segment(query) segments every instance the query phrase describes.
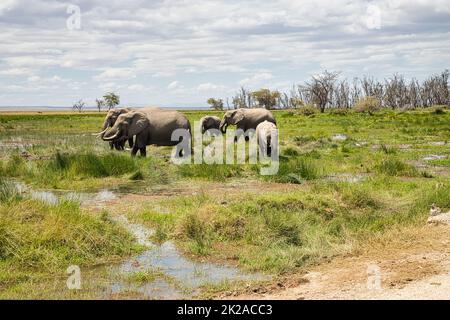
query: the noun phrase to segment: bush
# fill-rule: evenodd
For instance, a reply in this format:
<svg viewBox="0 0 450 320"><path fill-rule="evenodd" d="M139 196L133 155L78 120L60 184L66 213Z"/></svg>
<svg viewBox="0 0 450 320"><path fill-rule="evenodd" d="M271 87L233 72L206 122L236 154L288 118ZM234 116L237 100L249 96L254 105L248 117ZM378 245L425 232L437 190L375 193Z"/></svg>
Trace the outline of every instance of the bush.
<svg viewBox="0 0 450 320"><path fill-rule="evenodd" d="M445 110L445 108L447 107L443 106L438 105L438 106L433 107L432 113L438 115L442 115L446 113Z"/></svg>
<svg viewBox="0 0 450 320"><path fill-rule="evenodd" d="M348 114L350 111L350 109L346 108L333 108L329 110L329 113L332 115L336 115L340 116L339 115L343 116Z"/></svg>
<svg viewBox="0 0 450 320"><path fill-rule="evenodd" d="M309 105L304 105L306 106L299 107L297 110L297 114L305 116L311 116L315 115L319 111L316 107Z"/></svg>
<svg viewBox="0 0 450 320"><path fill-rule="evenodd" d="M373 96L370 96L359 99L355 105L354 108L355 111L361 113L368 113L371 115L380 110L381 108L381 103L378 98L377 98Z"/></svg>

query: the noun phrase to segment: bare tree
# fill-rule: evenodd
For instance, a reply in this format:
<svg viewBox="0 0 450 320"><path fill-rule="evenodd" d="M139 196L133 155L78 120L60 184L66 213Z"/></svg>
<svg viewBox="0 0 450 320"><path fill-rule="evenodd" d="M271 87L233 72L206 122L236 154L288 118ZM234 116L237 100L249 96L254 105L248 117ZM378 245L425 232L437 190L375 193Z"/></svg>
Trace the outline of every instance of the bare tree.
<svg viewBox="0 0 450 320"><path fill-rule="evenodd" d="M332 100L335 83L339 75L339 72L330 72L326 70L323 73L312 77L310 80L305 83L304 87L310 96L311 102L319 108L322 113L325 112L326 107L331 104Z"/></svg>
<svg viewBox="0 0 450 320"><path fill-rule="evenodd" d="M96 99L96 104L99 112L101 112L102 107L105 105L105 101L101 99Z"/></svg>
<svg viewBox="0 0 450 320"><path fill-rule="evenodd" d="M81 100L79 100L79 101L75 103L72 107L73 110L80 112L82 112L85 107L85 103Z"/></svg>

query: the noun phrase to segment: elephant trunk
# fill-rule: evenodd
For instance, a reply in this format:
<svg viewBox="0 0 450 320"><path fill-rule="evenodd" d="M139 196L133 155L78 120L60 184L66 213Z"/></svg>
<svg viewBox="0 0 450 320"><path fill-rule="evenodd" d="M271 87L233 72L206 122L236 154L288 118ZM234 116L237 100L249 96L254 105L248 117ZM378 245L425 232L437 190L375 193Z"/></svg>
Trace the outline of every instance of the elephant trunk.
<svg viewBox="0 0 450 320"><path fill-rule="evenodd" d="M227 128L228 124L225 120L223 120L220 122L219 129L222 133L226 133Z"/></svg>
<svg viewBox="0 0 450 320"><path fill-rule="evenodd" d="M108 117L104 122L102 127L102 131L96 134L93 135L97 135L99 137L103 138L104 135L108 129L111 125L110 124L110 120Z"/></svg>

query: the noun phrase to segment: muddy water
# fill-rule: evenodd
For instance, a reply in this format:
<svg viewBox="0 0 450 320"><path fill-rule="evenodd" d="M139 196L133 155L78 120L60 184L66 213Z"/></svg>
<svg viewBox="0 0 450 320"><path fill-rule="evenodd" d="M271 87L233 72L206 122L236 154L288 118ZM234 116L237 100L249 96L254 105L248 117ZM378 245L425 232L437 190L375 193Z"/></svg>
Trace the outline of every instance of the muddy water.
<svg viewBox="0 0 450 320"><path fill-rule="evenodd" d="M225 281L233 282L238 280L253 281L268 279L265 275L245 273L234 267L204 262L193 261L185 257L178 251L173 242L168 241L158 245L149 240L155 231L140 224L130 222L124 215L113 215L112 219L122 226L132 234L138 243L146 248L142 253L118 264L100 267L99 274L107 272L110 279L99 288L99 295L106 299L113 297L130 296L146 299L177 299L188 298L198 293L201 286L211 284L218 284ZM16 186L18 190L34 199L53 205L64 199L78 201L82 205L103 207L107 206L107 202L119 198L113 191L105 190L95 193L86 193L32 190L22 183L16 182ZM137 272L157 272L159 276L153 281L141 283L134 283L127 279Z"/></svg>

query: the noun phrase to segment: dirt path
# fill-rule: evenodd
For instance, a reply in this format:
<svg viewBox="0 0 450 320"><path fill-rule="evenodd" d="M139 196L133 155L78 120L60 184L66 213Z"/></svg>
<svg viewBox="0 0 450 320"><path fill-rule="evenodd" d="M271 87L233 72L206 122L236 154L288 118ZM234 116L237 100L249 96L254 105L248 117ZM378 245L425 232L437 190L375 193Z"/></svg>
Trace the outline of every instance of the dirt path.
<svg viewBox="0 0 450 320"><path fill-rule="evenodd" d="M377 244L365 251L360 250L357 254L332 259L328 262L309 268L304 275L289 275L289 281L280 281L279 285L251 288L244 292L225 293L217 298L222 299L450 299L450 226L426 226L424 227L393 234L391 240L382 244ZM289 286L289 282L296 283Z"/></svg>

